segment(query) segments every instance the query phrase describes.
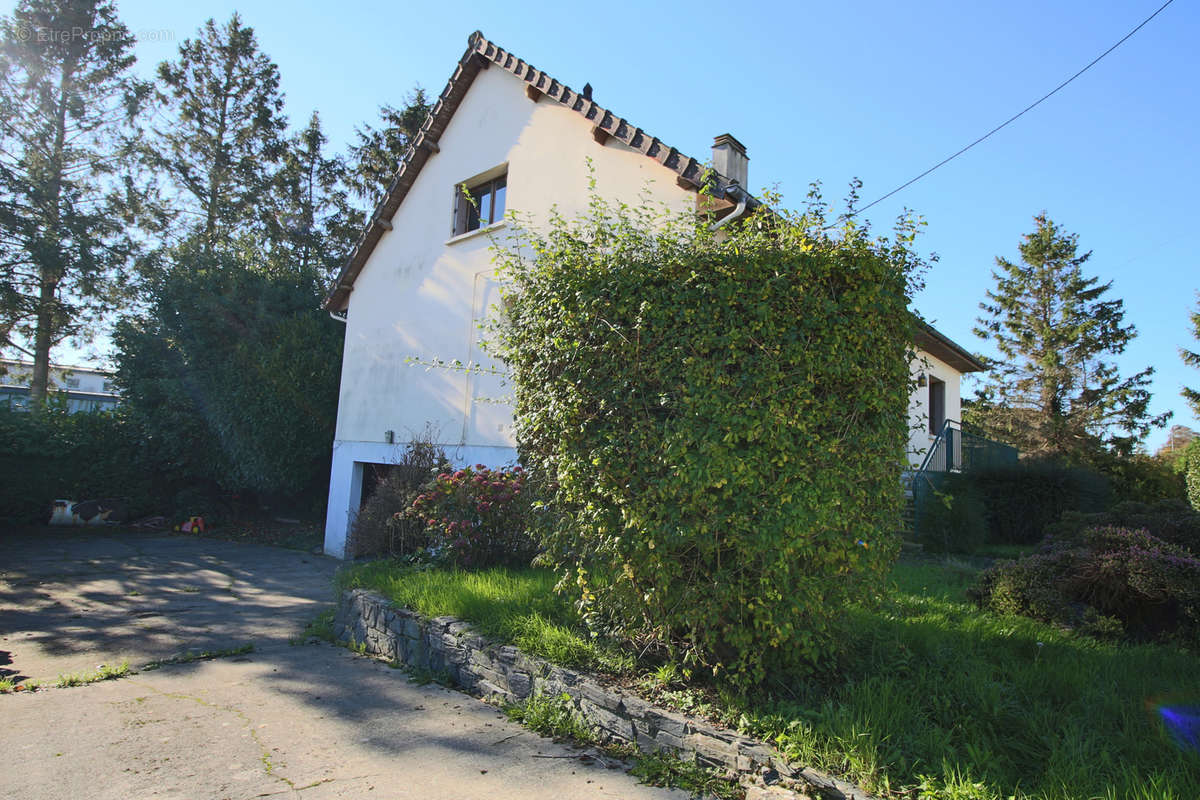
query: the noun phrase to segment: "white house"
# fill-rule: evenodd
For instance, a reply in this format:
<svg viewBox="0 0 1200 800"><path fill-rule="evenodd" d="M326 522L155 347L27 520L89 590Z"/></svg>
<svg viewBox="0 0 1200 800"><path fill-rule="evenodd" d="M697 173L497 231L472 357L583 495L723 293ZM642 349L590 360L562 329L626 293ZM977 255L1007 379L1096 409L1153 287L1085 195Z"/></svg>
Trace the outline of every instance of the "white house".
<svg viewBox="0 0 1200 800"><path fill-rule="evenodd" d="M361 503L364 465L395 463L411 436L431 424L448 455L460 463L504 464L516 458L509 407L479 400L503 395L497 378L415 366L410 361L438 359L488 363L478 346L478 324L497 298L488 234L503 234L505 210L516 209L533 219L546 219L553 205L567 219L587 210L590 161L603 196L634 199L641 195L680 211L696 207L707 165L675 150L592 100L590 86L578 93L506 51L476 32L344 267L325 304L330 313L347 324L326 526L325 552L344 558L347 530ZM910 443L915 454L927 448L944 420L958 418L960 374L982 368L970 354L928 326L917 341L922 358L912 366L920 385L909 406L915 429ZM727 133L714 141L712 165L717 173L713 187L719 215L741 214L754 200L746 192L748 159L741 143ZM477 201L477 209L461 195L464 185Z"/></svg>
<svg viewBox="0 0 1200 800"><path fill-rule="evenodd" d="M114 389L112 373L98 368L50 364L47 387L51 393L65 396L68 411L72 413L109 410L120 404L120 397ZM20 409L27 408L33 372L33 362L8 359L0 359L0 404Z"/></svg>

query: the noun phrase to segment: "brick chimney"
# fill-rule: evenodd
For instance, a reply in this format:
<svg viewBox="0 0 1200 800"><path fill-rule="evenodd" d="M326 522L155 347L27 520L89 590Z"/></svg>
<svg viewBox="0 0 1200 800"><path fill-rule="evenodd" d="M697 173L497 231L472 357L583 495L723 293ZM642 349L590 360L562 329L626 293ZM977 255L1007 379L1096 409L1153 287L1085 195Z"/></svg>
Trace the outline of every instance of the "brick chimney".
<svg viewBox="0 0 1200 800"><path fill-rule="evenodd" d="M748 158L745 146L730 134L726 133L714 138L712 150L712 159L715 170L727 178L737 183L744 188L748 188Z"/></svg>

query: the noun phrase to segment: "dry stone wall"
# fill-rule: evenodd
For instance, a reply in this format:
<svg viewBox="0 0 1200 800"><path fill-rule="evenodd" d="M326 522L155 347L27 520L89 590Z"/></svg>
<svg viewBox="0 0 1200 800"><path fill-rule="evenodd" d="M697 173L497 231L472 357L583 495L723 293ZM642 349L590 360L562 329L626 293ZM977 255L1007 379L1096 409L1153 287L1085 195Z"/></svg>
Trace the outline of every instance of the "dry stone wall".
<svg viewBox="0 0 1200 800"><path fill-rule="evenodd" d="M858 788L811 769L789 763L765 743L656 706L621 688L605 686L590 676L522 653L512 645L497 645L474 632L470 625L451 617L424 618L410 610L392 607L385 597L361 588L344 592L335 617L334 630L336 638L374 656L443 675L459 687L491 701L518 703L535 694L569 697L577 712L595 728L601 739L634 745L644 752L667 752L687 761L731 772L747 787L747 800L821 797L836 800L875 800Z"/></svg>

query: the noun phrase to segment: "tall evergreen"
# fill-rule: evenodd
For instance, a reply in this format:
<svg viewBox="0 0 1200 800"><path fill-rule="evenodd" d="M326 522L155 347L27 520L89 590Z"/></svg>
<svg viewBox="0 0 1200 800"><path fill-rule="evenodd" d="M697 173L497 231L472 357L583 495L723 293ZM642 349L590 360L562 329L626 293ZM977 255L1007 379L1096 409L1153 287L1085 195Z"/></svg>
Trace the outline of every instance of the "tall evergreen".
<svg viewBox="0 0 1200 800"><path fill-rule="evenodd" d="M1200 390L1184 386L1182 393L1196 416L1200 418ZM1186 365L1200 369L1200 353L1181 348L1181 356ZM1193 336L1200 343L1200 305L1198 305L1197 310L1189 315Z"/></svg>
<svg viewBox="0 0 1200 800"><path fill-rule="evenodd" d="M1092 252L1078 253L1078 235L1068 233L1042 213L1035 218L1036 230L1022 238L1018 263L998 256L994 290L988 291L976 334L994 343L1002 357L992 361L980 402L975 406L972 420L1019 447L1023 452L1082 460L1102 449L1125 455L1153 428L1163 426L1170 414L1152 416L1149 411L1151 367L1123 379L1111 357L1121 354L1137 334L1134 325L1124 325L1123 300L1107 296L1113 286L1083 272Z"/></svg>
<svg viewBox="0 0 1200 800"><path fill-rule="evenodd" d="M339 156L327 156L324 150L327 139L322 130L319 114L314 110L307 126L288 140L281 168L277 175L274 196L276 229L271 237L278 258L284 259L291 268L316 275L324 283L328 282L346 257L362 226L363 214L351 206L344 162Z"/></svg>
<svg viewBox="0 0 1200 800"><path fill-rule="evenodd" d="M160 95L169 113L155 126L155 163L173 179L183 211L191 213L196 222L186 233L199 234L207 252L248 232L261 233L271 223L263 201L271 191L274 169L284 152L283 136L287 126L278 68L259 48L254 32L235 12L228 22L218 26L211 18L202 26L196 38L183 41L177 61L162 63L158 69Z"/></svg>
<svg viewBox="0 0 1200 800"><path fill-rule="evenodd" d="M20 349L33 357L31 400L40 405L46 397L51 350L65 338L89 339L101 314L113 304L135 244L127 232L137 193L127 157L133 124L149 91L131 76L134 40L109 0L20 0L11 16L0 20L0 250L0 346Z"/></svg>
<svg viewBox="0 0 1200 800"><path fill-rule="evenodd" d="M399 167L401 161L433 107L424 90L418 86L404 98L404 105L399 109L387 104L380 107L380 120L377 126L366 124L356 130L356 141L350 145L347 182L360 201L373 205L382 197Z"/></svg>

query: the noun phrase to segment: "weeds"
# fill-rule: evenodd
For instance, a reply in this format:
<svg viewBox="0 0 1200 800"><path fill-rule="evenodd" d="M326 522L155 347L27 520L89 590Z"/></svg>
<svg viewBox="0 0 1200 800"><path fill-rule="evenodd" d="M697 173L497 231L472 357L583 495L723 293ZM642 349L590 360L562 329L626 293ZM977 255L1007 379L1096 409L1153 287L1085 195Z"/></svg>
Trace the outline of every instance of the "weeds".
<svg viewBox="0 0 1200 800"><path fill-rule="evenodd" d="M688 792L694 797L711 797L720 800L739 800L745 796L745 790L736 782L711 769L707 769L663 753L650 753L638 757L630 773L644 784L664 788L678 788Z"/></svg>
<svg viewBox="0 0 1200 800"><path fill-rule="evenodd" d="M335 608L328 608L319 613L315 618L308 623L300 635L289 640L290 645L302 645L314 640L318 640L331 643L335 643L333 624L335 613Z"/></svg>
<svg viewBox="0 0 1200 800"><path fill-rule="evenodd" d="M504 710L509 719L519 722L534 732L547 737L589 745L598 744L598 739L590 726L576 711L568 694L563 693L559 695L533 694L523 704L507 706Z"/></svg>
<svg viewBox="0 0 1200 800"><path fill-rule="evenodd" d="M190 663L198 661L248 654L254 651L254 646L251 642L237 647L219 650L191 651L164 659L153 661L142 667L142 671L152 671L163 666Z"/></svg>
<svg viewBox="0 0 1200 800"><path fill-rule="evenodd" d="M131 672L127 660L116 666L100 664L96 670L89 672L59 674L55 686L59 688L68 688L125 677Z"/></svg>

